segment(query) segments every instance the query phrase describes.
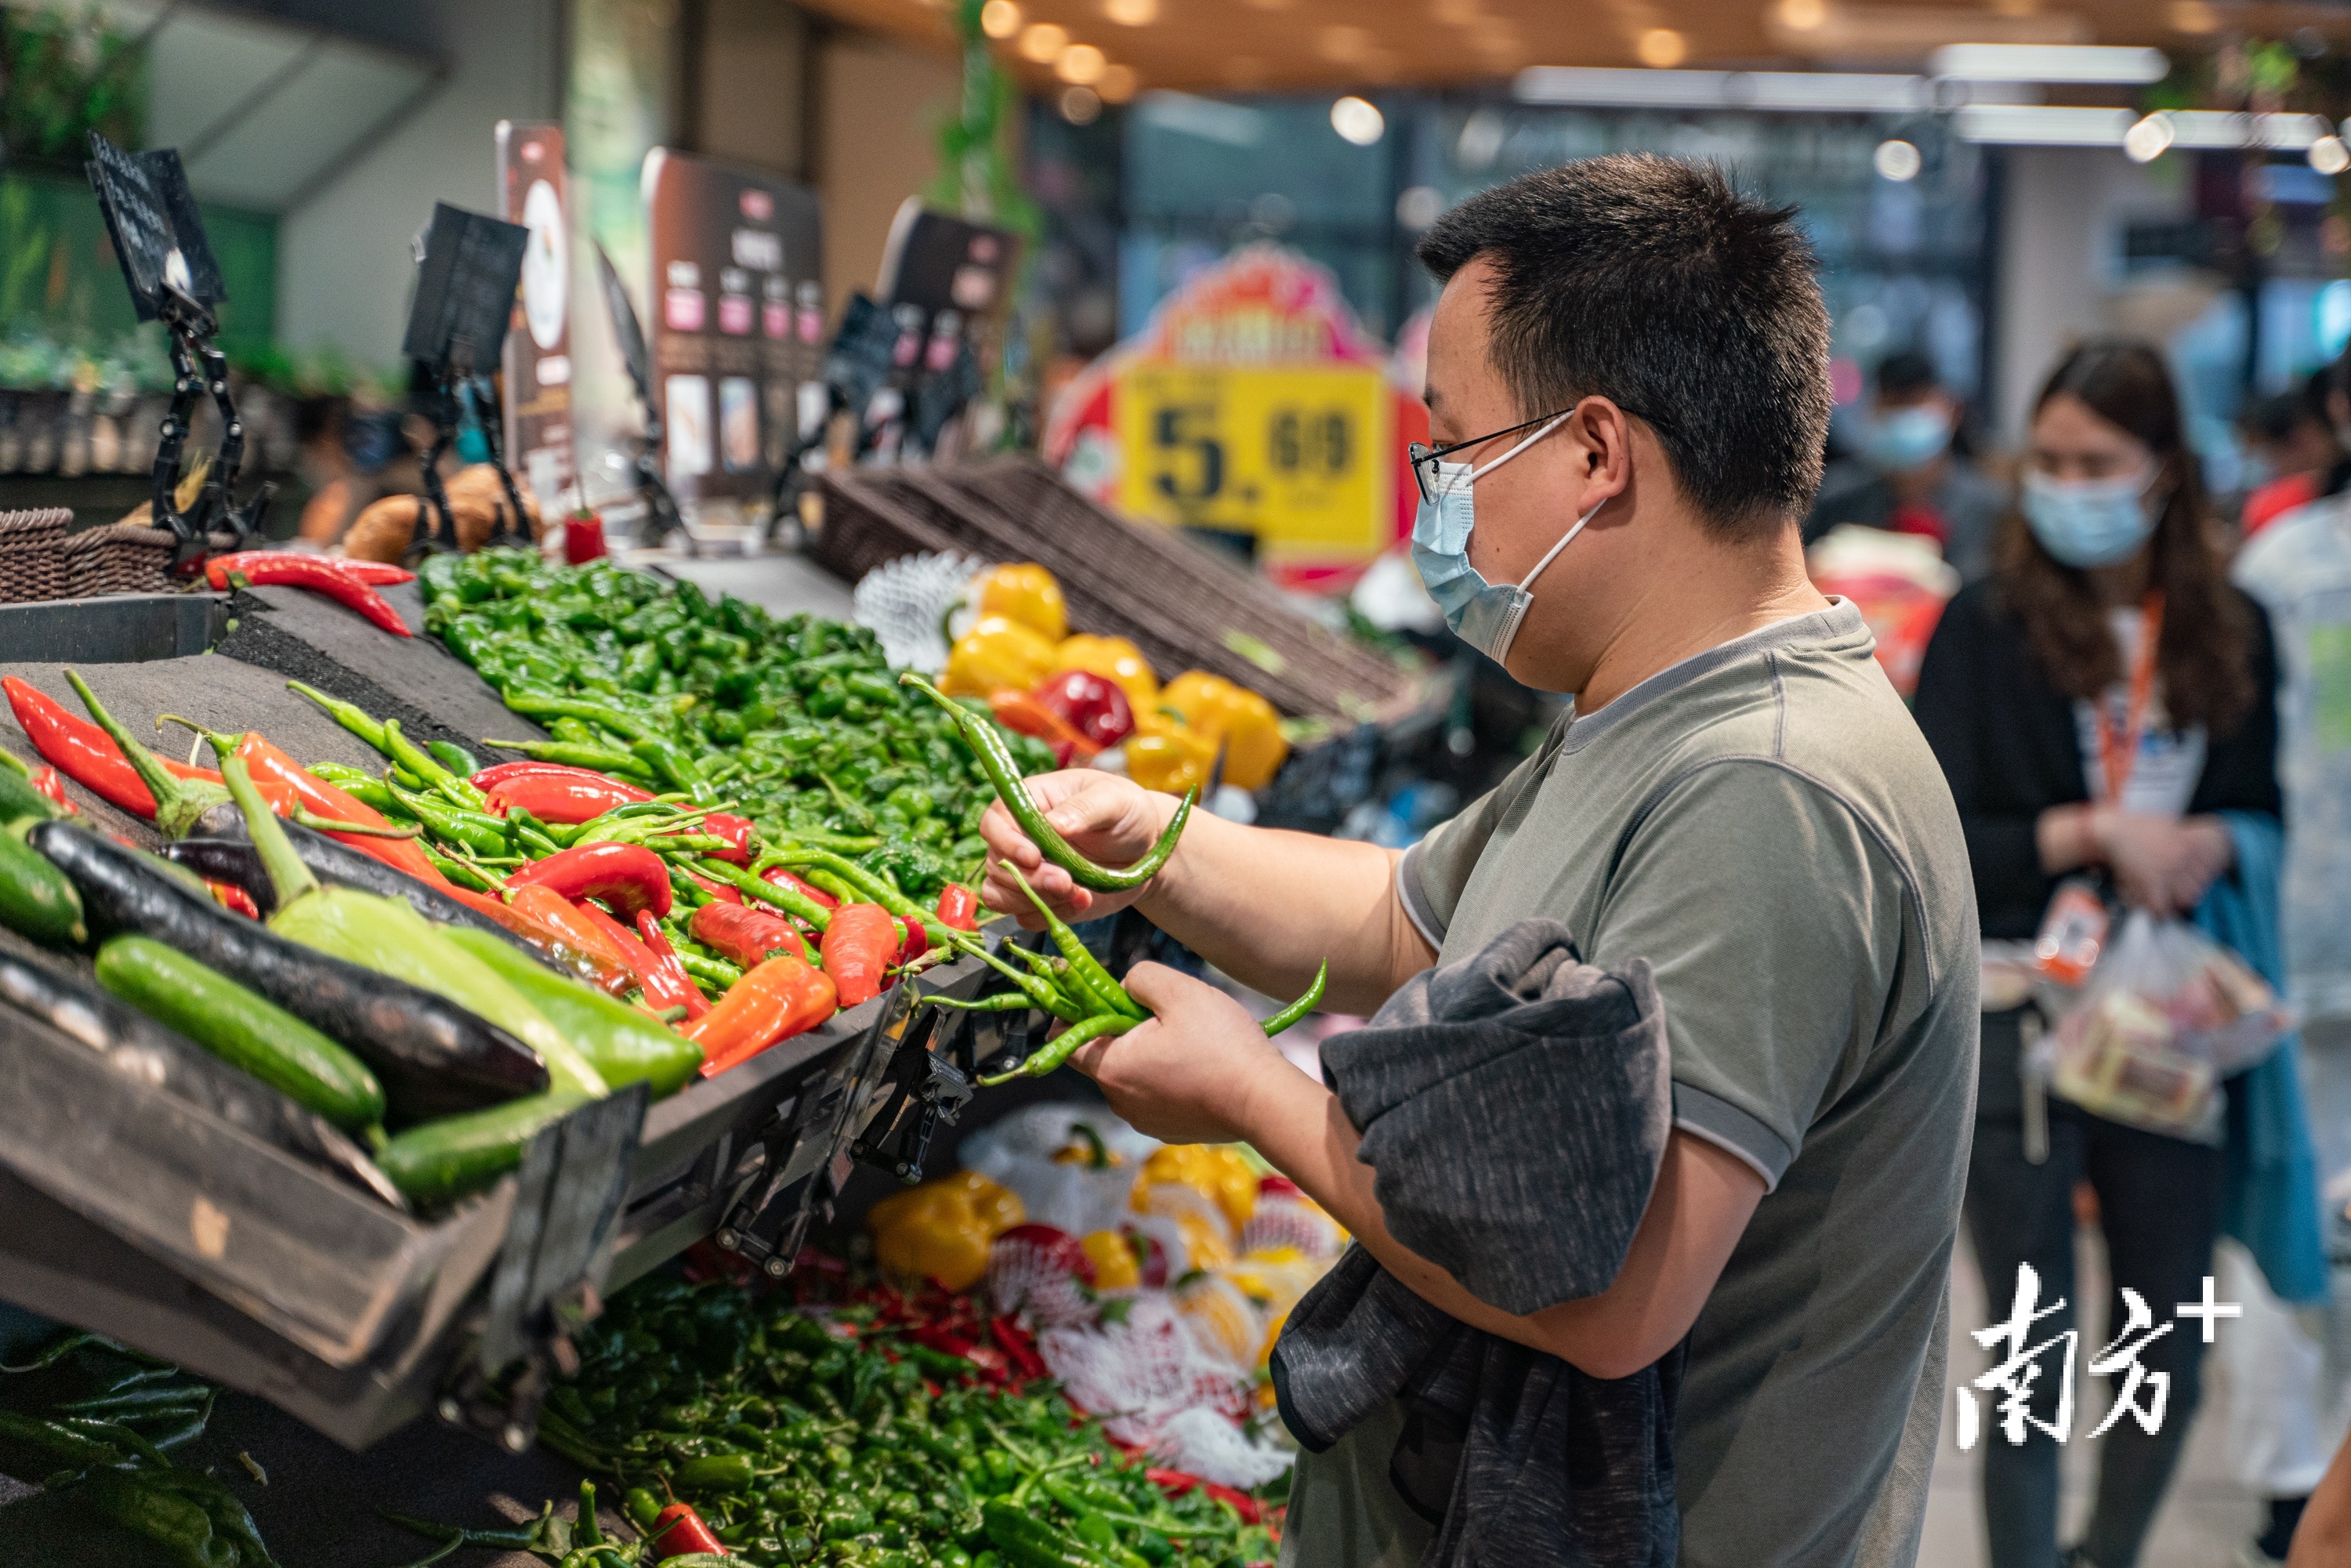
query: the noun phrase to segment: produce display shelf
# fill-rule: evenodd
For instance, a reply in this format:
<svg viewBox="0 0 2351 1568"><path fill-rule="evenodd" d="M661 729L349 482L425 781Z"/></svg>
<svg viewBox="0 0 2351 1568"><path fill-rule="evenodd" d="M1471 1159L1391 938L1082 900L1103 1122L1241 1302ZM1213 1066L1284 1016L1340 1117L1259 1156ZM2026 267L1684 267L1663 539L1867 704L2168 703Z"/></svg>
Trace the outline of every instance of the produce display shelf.
<svg viewBox="0 0 2351 1568"><path fill-rule="evenodd" d="M360 1448L434 1407L517 1448L528 1443L534 1384L571 1322L595 1301L719 1229L772 1272L789 1267L801 1233L868 1142L927 1137L946 1082L951 1113L960 1076L932 1064L949 1049L967 1065L997 1050L991 1015L960 1015L948 1030L901 985L726 1073L645 1107L641 1089L586 1107L540 1134L520 1172L441 1218L405 1218L188 1105L107 1071L88 1050L21 1014L0 1012L0 1298L103 1333L266 1400L344 1446ZM138 733L166 711L222 730L258 729L303 761L376 762L372 751L285 685L292 677L397 717L420 738L526 737L537 733L433 639L391 637L340 607L292 591L267 589L234 595L216 652L139 661L130 640L125 662L74 664L103 702ZM77 791L93 827L152 846L153 829ZM987 972L969 958L923 976L922 989L972 995ZM78 712L59 663L0 663ZM89 980L89 962L0 937L13 953ZM100 599L42 608L94 617L121 614L123 607ZM9 725L0 745L35 761L26 737ZM472 1371L482 1362L524 1371L500 1383ZM413 588L390 595L421 623ZM156 746L176 756L183 731L170 729Z"/></svg>

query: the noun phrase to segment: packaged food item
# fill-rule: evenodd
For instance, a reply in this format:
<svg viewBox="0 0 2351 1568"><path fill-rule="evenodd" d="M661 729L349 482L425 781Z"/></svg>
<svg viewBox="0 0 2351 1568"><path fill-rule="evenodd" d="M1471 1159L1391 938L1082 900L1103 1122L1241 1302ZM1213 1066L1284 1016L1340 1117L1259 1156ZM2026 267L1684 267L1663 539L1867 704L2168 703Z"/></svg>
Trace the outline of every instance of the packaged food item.
<svg viewBox="0 0 2351 1568"><path fill-rule="evenodd" d="M2062 1097L2110 1120L2193 1141L2217 1142L2222 1103L2220 1081L2258 1063L2295 1023L2292 1011L2241 958L2183 922L2134 911L2093 972L2078 1004L2062 1017L2053 1040L2051 1088Z"/></svg>
<svg viewBox="0 0 2351 1568"><path fill-rule="evenodd" d="M2095 967L2109 934L2111 915L2096 887L2085 877L2064 880L2052 898L2034 945L2034 958L2044 975L2062 986L2079 987Z"/></svg>

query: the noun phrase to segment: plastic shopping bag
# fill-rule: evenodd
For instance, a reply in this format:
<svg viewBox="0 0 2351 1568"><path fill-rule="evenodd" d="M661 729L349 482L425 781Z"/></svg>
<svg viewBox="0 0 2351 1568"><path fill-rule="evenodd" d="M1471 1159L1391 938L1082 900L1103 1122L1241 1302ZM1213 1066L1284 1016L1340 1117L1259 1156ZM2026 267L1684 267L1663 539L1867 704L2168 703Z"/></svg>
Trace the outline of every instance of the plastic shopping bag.
<svg viewBox="0 0 2351 1568"><path fill-rule="evenodd" d="M2244 961L2188 924L2134 910L2099 959L2076 1003L2064 1014L2048 1049L2053 1051L2051 1087L2059 1096L2105 1118L2184 1139L2217 1144L2223 1100L2220 1081L2262 1060L2295 1021L2291 1010Z"/></svg>

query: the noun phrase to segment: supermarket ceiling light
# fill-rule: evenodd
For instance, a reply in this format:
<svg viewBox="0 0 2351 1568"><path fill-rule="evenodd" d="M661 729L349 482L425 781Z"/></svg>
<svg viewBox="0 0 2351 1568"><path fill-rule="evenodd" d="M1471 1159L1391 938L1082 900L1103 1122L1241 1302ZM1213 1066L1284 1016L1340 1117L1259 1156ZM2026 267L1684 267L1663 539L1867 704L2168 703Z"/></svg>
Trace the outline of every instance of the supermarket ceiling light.
<svg viewBox="0 0 2351 1568"><path fill-rule="evenodd" d="M1680 32L1668 28L1657 27L1645 30L1636 39L1635 55L1644 66L1661 70L1680 66L1687 55L1687 40Z"/></svg>
<svg viewBox="0 0 2351 1568"><path fill-rule="evenodd" d="M1889 139L1879 143L1873 153L1873 166L1880 176L1893 183L1906 183L1917 176L1923 165L1922 154L1915 144L1906 140Z"/></svg>
<svg viewBox="0 0 2351 1568"><path fill-rule="evenodd" d="M1107 68L1107 58L1099 47L1084 44L1072 44L1065 48L1057 58L1055 64L1056 74L1061 80L1081 87L1091 87L1101 79Z"/></svg>
<svg viewBox="0 0 2351 1568"><path fill-rule="evenodd" d="M1938 47L1928 57L1928 75L1952 80L2132 85L2161 80L2169 73L2169 60L2157 48L2088 45L1960 43Z"/></svg>
<svg viewBox="0 0 2351 1568"><path fill-rule="evenodd" d="M2168 116L2161 113L2150 113L2131 125L2123 137L2123 151L2133 162L2143 163L2151 162L2171 145L2176 138L2176 131Z"/></svg>
<svg viewBox="0 0 2351 1568"><path fill-rule="evenodd" d="M1071 42L1066 29L1055 24L1039 23L1028 26L1019 34L1018 48L1022 57L1037 64L1052 64Z"/></svg>
<svg viewBox="0 0 2351 1568"><path fill-rule="evenodd" d="M1362 97L1347 96L1334 100L1330 110L1330 119L1333 131L1345 141L1359 147L1369 147L1378 143L1384 132L1384 119L1378 108Z"/></svg>
<svg viewBox="0 0 2351 1568"><path fill-rule="evenodd" d="M2339 135L2327 135L2318 139L2311 144L2306 156L2310 166L2320 174L2332 177L2351 170L2351 149Z"/></svg>
<svg viewBox="0 0 2351 1568"><path fill-rule="evenodd" d="M1094 90L1105 103L1123 104L1134 99L1140 86L1139 77L1133 67L1113 62L1106 68L1100 81L1095 84Z"/></svg>
<svg viewBox="0 0 2351 1568"><path fill-rule="evenodd" d="M1921 76L1869 73L1673 70L1531 66L1514 78L1513 93L1520 101L1535 104L1614 108L1706 109L1724 108L1800 112L1829 111L1911 113L1935 107L1934 84ZM1971 98L1983 96L1979 89L1969 89Z"/></svg>
<svg viewBox="0 0 2351 1568"><path fill-rule="evenodd" d="M1120 26L1137 27L1148 26L1156 20L1159 14L1159 0L1104 0L1102 10L1107 19Z"/></svg>
<svg viewBox="0 0 2351 1568"><path fill-rule="evenodd" d="M1019 33L1024 19L1019 6L1011 0L987 0L980 14L980 25L984 34L994 40L1009 38Z"/></svg>
<svg viewBox="0 0 2351 1568"><path fill-rule="evenodd" d="M2156 119L2172 133L2167 145L2184 149L2234 150L2255 148L2304 153L2315 141L2335 131L2321 116L2294 113L2245 114L2201 110L2177 111L2145 118L2129 110L2074 107L1980 104L1963 105L1954 115L1954 128L1963 140L1983 144L2035 145L2127 148L2127 136L2147 119ZM2142 146L2161 133L2158 129L2142 131Z"/></svg>

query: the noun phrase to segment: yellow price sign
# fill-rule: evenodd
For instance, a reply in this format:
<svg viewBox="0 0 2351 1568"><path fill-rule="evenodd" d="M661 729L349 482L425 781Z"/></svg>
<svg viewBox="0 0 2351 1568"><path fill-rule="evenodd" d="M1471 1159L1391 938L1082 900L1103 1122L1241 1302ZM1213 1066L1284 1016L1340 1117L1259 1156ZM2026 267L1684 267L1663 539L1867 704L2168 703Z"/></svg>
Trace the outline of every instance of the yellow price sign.
<svg viewBox="0 0 2351 1568"><path fill-rule="evenodd" d="M1141 361L1120 368L1113 388L1113 419L1124 462L1119 500L1127 514L1156 520L1251 533L1270 559L1364 559L1379 553L1393 535L1393 397L1379 370L1350 365L1251 368L1193 367Z"/></svg>

